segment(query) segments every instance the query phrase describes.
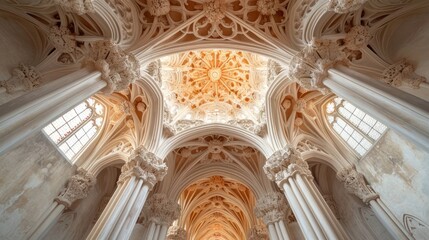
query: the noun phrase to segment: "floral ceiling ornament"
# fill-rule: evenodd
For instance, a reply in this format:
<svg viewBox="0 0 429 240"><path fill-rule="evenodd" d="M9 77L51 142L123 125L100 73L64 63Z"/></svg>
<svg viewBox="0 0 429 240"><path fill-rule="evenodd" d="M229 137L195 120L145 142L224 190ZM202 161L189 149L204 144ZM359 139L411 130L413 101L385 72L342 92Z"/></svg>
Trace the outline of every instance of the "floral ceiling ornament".
<svg viewBox="0 0 429 240"><path fill-rule="evenodd" d="M82 15L94 11L93 0L54 0L55 4L62 7L65 11L78 14L78 15Z"/></svg>
<svg viewBox="0 0 429 240"><path fill-rule="evenodd" d="M341 13L342 14L358 10L360 8L364 5L363 4L367 2L367 0L329 0L328 9L329 11L333 11L337 13Z"/></svg>
<svg viewBox="0 0 429 240"><path fill-rule="evenodd" d="M147 2L149 11L151 15L156 16L162 16L168 14L170 10L170 1L168 0L148 0Z"/></svg>
<svg viewBox="0 0 429 240"><path fill-rule="evenodd" d="M71 32L68 28L64 27L52 26L49 32L48 39L54 46L58 51L65 53L70 53L75 51L77 46L75 36L73 36Z"/></svg>

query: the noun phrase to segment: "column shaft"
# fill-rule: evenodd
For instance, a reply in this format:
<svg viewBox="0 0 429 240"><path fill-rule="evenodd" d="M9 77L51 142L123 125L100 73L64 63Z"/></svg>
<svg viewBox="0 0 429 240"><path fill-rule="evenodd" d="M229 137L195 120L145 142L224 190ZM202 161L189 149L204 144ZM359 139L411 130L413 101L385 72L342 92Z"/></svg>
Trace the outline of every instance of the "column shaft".
<svg viewBox="0 0 429 240"><path fill-rule="evenodd" d="M18 98L4 104L0 106L0 124L2 127L0 131L0 153L1 153L22 142L25 138L38 131L43 127L68 110L86 99L105 87L106 83L101 78L101 73L97 71L93 71L86 69L82 69L71 74L65 76L53 82L47 84Z"/></svg>
<svg viewBox="0 0 429 240"><path fill-rule="evenodd" d="M271 224L268 224L268 227L270 240L279 240L276 230L273 223L269 223Z"/></svg>
<svg viewBox="0 0 429 240"><path fill-rule="evenodd" d="M282 236L283 234L283 239L288 240L290 239L289 233L286 228L285 225L284 221L282 220L280 220L278 224L279 224L281 230Z"/></svg>
<svg viewBox="0 0 429 240"><path fill-rule="evenodd" d="M371 200L369 203L376 216L388 231L394 239L399 240L405 240L409 239L403 232L395 223L386 213L376 200Z"/></svg>
<svg viewBox="0 0 429 240"><path fill-rule="evenodd" d="M165 225L161 225L160 233L158 239L159 240L165 240L167 235L168 228L169 227Z"/></svg>
<svg viewBox="0 0 429 240"><path fill-rule="evenodd" d="M49 212L43 221L37 228L35 232L31 235L30 240L34 240L43 239L43 238L51 228L57 221L61 215L61 214L65 208L65 206L61 204L54 202L52 206L54 206L53 208L51 207Z"/></svg>
<svg viewBox="0 0 429 240"><path fill-rule="evenodd" d="M429 107L425 101L409 94L363 75L353 76L347 68L339 68L329 70L329 77L323 83L334 93L350 102L368 114L379 120L391 128L405 136L424 149L429 150L429 128L426 126L429 121Z"/></svg>

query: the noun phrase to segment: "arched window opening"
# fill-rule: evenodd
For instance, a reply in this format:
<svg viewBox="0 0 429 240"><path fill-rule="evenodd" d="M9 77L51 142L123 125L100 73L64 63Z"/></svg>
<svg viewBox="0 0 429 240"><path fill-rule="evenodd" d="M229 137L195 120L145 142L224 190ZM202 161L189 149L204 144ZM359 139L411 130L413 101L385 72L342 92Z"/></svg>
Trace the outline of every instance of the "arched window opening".
<svg viewBox="0 0 429 240"><path fill-rule="evenodd" d="M367 153L369 149L373 146L386 130L386 126L348 102L340 98L335 98L326 105L326 111L328 120L335 132L361 157Z"/></svg>
<svg viewBox="0 0 429 240"><path fill-rule="evenodd" d="M74 158L94 137L102 124L104 109L103 105L93 98L89 98L72 109L45 127L43 131L57 146L66 157L70 161L73 163Z"/></svg>

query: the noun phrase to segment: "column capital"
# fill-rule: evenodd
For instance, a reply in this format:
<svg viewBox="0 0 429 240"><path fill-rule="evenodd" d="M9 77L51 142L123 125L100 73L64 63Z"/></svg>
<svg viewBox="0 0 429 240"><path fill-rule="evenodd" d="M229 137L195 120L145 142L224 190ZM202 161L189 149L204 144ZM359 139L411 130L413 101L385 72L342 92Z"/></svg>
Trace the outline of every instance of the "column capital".
<svg viewBox="0 0 429 240"><path fill-rule="evenodd" d="M167 240L186 240L187 236L187 234L186 230L178 226L172 226L168 229L167 236Z"/></svg>
<svg viewBox="0 0 429 240"><path fill-rule="evenodd" d="M55 200L58 203L63 205L67 208L71 206L73 202L79 199L87 198L90 189L96 182L96 178L90 173L85 170L81 168L77 170L77 174L73 175L69 180L67 184L67 187L63 189L63 190Z"/></svg>
<svg viewBox="0 0 429 240"><path fill-rule="evenodd" d="M269 224L285 219L289 207L285 197L282 193L278 192L271 192L258 199L254 210L255 214L258 218L262 218L265 224Z"/></svg>
<svg viewBox="0 0 429 240"><path fill-rule="evenodd" d="M102 73L102 79L107 82L107 87L103 91L106 93L110 93L127 89L129 84L135 82L140 76L140 65L137 59L133 54L127 53L110 40L106 40L102 41L92 42L85 63L93 66Z"/></svg>
<svg viewBox="0 0 429 240"><path fill-rule="evenodd" d="M259 240L268 239L268 235L266 227L260 225L256 225L250 229L249 240Z"/></svg>
<svg viewBox="0 0 429 240"><path fill-rule="evenodd" d="M401 60L389 66L383 71L381 80L386 83L394 87L398 87L404 84L404 83L408 86L412 88L416 89L420 88L420 84L427 81L426 78L415 73L415 68L413 64L406 59L401 59Z"/></svg>
<svg viewBox="0 0 429 240"><path fill-rule="evenodd" d="M368 203L372 200L379 198L379 195L372 190L366 183L363 175L358 172L353 168L348 168L342 170L337 173L337 179L344 183L346 190L350 193L355 195L359 198L365 203L367 204Z"/></svg>
<svg viewBox="0 0 429 240"><path fill-rule="evenodd" d="M12 77L8 80L0 81L0 87L4 87L7 93L12 93L23 90L24 91L29 91L33 89L38 87L41 83L42 79L38 70L34 66L19 64L18 67L13 69L12 73Z"/></svg>
<svg viewBox="0 0 429 240"><path fill-rule="evenodd" d="M294 56L291 61L288 75L290 79L296 81L304 88L312 90L318 90L325 94L330 91L324 86L323 81L328 77L328 70L338 64L348 65L353 59L361 59L361 54L360 49L367 46L368 43L372 36L369 32L369 28L362 26L354 26L346 33L342 39L313 39L313 41Z"/></svg>
<svg viewBox="0 0 429 240"><path fill-rule="evenodd" d="M363 5L367 0L329 0L328 9L328 11L334 11L334 12L342 14L350 12L355 11L362 7Z"/></svg>
<svg viewBox="0 0 429 240"><path fill-rule="evenodd" d="M269 179L276 182L281 189L282 185L288 178L293 176L298 173L304 176L312 177L311 171L309 169L308 163L302 159L301 155L295 148L287 147L283 149L278 151L277 151L271 156L267 160L263 168L266 174Z"/></svg>
<svg viewBox="0 0 429 240"><path fill-rule="evenodd" d="M81 15L85 14L89 12L94 12L93 0L54 0L54 3L59 6L63 8L66 12L77 13L75 14Z"/></svg>
<svg viewBox="0 0 429 240"><path fill-rule="evenodd" d="M158 158L154 153L150 152L143 148L138 148L131 153L128 160L122 167L121 172L122 172L117 183L121 183L130 177L134 176L139 179L143 179L146 184L151 188L159 181L161 181L167 173L168 168L162 159Z"/></svg>
<svg viewBox="0 0 429 240"><path fill-rule="evenodd" d="M148 217L148 220L156 223L162 225L170 226L173 222L175 220L180 216L180 206L178 203L171 200L163 193L158 193L152 195L147 202L144 207L144 211Z"/></svg>

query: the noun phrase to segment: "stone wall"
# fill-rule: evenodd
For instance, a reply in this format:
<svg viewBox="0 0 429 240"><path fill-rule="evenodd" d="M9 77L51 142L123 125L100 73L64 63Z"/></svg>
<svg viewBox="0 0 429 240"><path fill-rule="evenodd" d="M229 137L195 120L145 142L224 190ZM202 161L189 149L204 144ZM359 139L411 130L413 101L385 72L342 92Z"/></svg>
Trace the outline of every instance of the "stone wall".
<svg viewBox="0 0 429 240"><path fill-rule="evenodd" d="M429 153L423 151L410 142L394 132L389 129L374 147L358 164L358 170L364 175L375 191L379 193L382 199L398 219L408 227L416 239L425 239L418 236L429 236L429 173Z"/></svg>
<svg viewBox="0 0 429 240"><path fill-rule="evenodd" d="M25 236L32 226L40 221L40 217L51 204L53 200L59 193L70 176L74 173L75 169L58 151L54 145L40 132L26 140L26 141L12 150L0 156L0 239L5 240L25 239Z"/></svg>

